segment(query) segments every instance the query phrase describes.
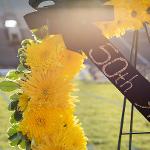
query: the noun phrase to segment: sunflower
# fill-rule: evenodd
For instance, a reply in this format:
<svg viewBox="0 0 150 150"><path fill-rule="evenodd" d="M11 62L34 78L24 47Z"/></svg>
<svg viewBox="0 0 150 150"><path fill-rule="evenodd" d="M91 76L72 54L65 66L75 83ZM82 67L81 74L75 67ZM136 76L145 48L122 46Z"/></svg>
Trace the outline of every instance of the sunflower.
<svg viewBox="0 0 150 150"><path fill-rule="evenodd" d="M147 20L145 22L149 23L150 25L150 4L149 0L143 0L143 3L145 7L145 9L143 13L144 20Z"/></svg>
<svg viewBox="0 0 150 150"><path fill-rule="evenodd" d="M68 128L73 125L74 121L75 123L75 119L73 116L73 111L70 109L52 108L47 107L49 106L44 105L40 106L35 104L30 103L25 111L23 115L23 119L20 123L19 128L19 130L31 140L33 139L38 143L40 142L42 138L48 135L57 134L56 130L57 131L60 128L67 126Z"/></svg>
<svg viewBox="0 0 150 150"><path fill-rule="evenodd" d="M20 97L19 100L18 106L20 111L24 111L27 107L28 103L30 99L24 92Z"/></svg>
<svg viewBox="0 0 150 150"><path fill-rule="evenodd" d="M84 53L79 54L79 53L71 51L72 50L65 50L64 53L63 68L65 77L72 79L84 66L83 64L84 60L86 57L84 54Z"/></svg>
<svg viewBox="0 0 150 150"><path fill-rule="evenodd" d="M51 68L61 70L65 76L66 77L72 79L80 70L83 66L83 62L85 58L85 56L83 53L81 54L66 49L62 36L58 35L52 36L48 36L45 38L40 42L39 43L33 42L29 45L28 46L26 52L27 59L26 60L26 65L30 66L31 70L37 70L39 69L50 70Z"/></svg>
<svg viewBox="0 0 150 150"><path fill-rule="evenodd" d="M25 79L20 81L21 90L22 90L24 94L20 100L19 108L23 113L23 118L19 125L19 129L24 135L28 137L30 141L34 141L35 143L32 149L39 150L37 149L50 150L86 150L86 139L82 130L74 114L75 101L76 101L75 97L71 96L71 93L75 88L72 82L73 77L78 73L83 66L83 62L85 57L84 54L79 54L69 50L65 46L64 41L60 35L56 35L54 36L46 36L43 40L34 42L27 46L26 51L26 64L31 70L30 74L26 74Z"/></svg>
<svg viewBox="0 0 150 150"><path fill-rule="evenodd" d="M30 101L35 101L35 103L42 104L44 103L50 106L51 107L63 107L61 108L73 107L73 103L72 98L70 95L70 92L72 92L74 88L73 84L68 80L63 77L59 72L55 71L45 71L41 70L39 71L33 71L31 75L29 75L27 80L26 81L22 81L21 86L22 86L22 90L28 95L29 95L31 99Z"/></svg>
<svg viewBox="0 0 150 150"><path fill-rule="evenodd" d="M114 36L118 37L124 35L127 30L138 30L142 28L143 28L143 23L148 22L150 22L150 2L149 4L148 0L138 0L140 1L134 0L129 1L123 0L112 0L106 4L110 4L114 6L114 21L102 22L97 22L96 24L102 31L104 35L108 38L110 38Z"/></svg>
<svg viewBox="0 0 150 150"><path fill-rule="evenodd" d="M121 20L119 21L106 22L102 22L96 23L96 25L101 31L102 29L102 31L105 36L105 37L110 38L114 37L112 36L120 37L120 36L125 34L127 27L127 25L122 23L121 24Z"/></svg>
<svg viewBox="0 0 150 150"><path fill-rule="evenodd" d="M48 69L49 69L50 66L57 66L61 65L59 64L61 60L63 49L65 49L66 48L63 40L62 36L58 35L52 35L48 36L41 41L37 42L33 42L32 44L28 45L26 52L27 59L26 60L26 64L32 68L38 68L43 69L41 68Z"/></svg>
<svg viewBox="0 0 150 150"><path fill-rule="evenodd" d="M145 19L145 13L144 13L146 8L142 0L138 1L134 0L132 0L129 5L128 10L128 16L126 18L126 22L129 24L130 28L130 29L134 30L138 30L142 28L143 28L143 24L146 20Z"/></svg>
<svg viewBox="0 0 150 150"><path fill-rule="evenodd" d="M71 127L70 128L66 127L60 130L59 130L53 134L49 136L44 139L43 139L42 143L41 143L37 145L33 145L33 150L84 150L88 149L86 147L87 142L86 144L87 139L84 135L84 133L80 125L77 124Z"/></svg>
<svg viewBox="0 0 150 150"><path fill-rule="evenodd" d="M129 15L127 11L128 9L127 1L125 4L125 1L123 1L113 0L108 3L109 4L110 4L114 6L114 21L101 22L97 22L96 24L102 31L104 35L108 38L110 38L114 36L119 37L120 35L124 35L127 29L129 29L129 25L126 23L125 19L127 15Z"/></svg>

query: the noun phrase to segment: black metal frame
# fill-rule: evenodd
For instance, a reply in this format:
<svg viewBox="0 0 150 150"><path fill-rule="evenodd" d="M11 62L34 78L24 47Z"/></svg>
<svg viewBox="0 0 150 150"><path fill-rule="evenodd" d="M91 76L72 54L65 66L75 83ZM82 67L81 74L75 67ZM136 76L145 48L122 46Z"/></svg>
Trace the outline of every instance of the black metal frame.
<svg viewBox="0 0 150 150"><path fill-rule="evenodd" d="M122 136L127 135L129 135L129 150L133 149L132 148L132 135L137 135L150 134L150 132L133 132L133 127L134 111L134 106L135 105L131 104L131 109L130 124L130 132L126 132L124 133L123 131L124 119L126 107L126 103L127 99L128 98L124 97L123 107L122 109L122 113L120 125L120 129L118 141L118 145L117 150L121 150L121 144ZM132 46L130 56L130 62L136 69L137 62L138 46L139 35L139 31L137 29L135 32L134 30L133 37ZM150 36L148 32L147 24L145 22L143 25L149 42L150 44Z"/></svg>

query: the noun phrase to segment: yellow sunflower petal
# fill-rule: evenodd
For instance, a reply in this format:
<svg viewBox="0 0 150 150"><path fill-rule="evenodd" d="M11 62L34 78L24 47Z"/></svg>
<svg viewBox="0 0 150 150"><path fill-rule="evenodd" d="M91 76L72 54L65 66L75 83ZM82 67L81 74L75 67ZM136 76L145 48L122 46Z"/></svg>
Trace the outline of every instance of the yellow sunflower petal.
<svg viewBox="0 0 150 150"><path fill-rule="evenodd" d="M27 95L23 93L20 97L19 100L18 106L20 111L24 111L27 107L29 101L29 97Z"/></svg>
<svg viewBox="0 0 150 150"><path fill-rule="evenodd" d="M47 135L50 135L56 132L56 135L58 129L65 126L69 126L68 127L75 122L73 115L73 113L71 109L65 109L57 108L51 109L47 106L41 106L33 104L29 104L28 108L25 111L23 115L23 119L20 124L19 128L21 132L25 135L27 135L30 140L34 139L37 143L41 141L41 139Z"/></svg>
<svg viewBox="0 0 150 150"><path fill-rule="evenodd" d="M56 133L52 134L51 136L47 137L43 140L41 144L39 144L36 146L33 145L33 150L86 150L86 146L87 142L86 144L87 139L85 138L84 133L82 129L79 125L74 125L76 126L73 126L69 128L66 127L64 130L60 130Z"/></svg>
<svg viewBox="0 0 150 150"><path fill-rule="evenodd" d="M148 22L146 23L150 23L150 2L149 4L148 0L138 0L140 1L134 0L129 1L123 0L111 0L110 2L114 7L114 21L102 22L97 22L96 24L102 31L104 35L108 38L110 38L114 36L118 37L123 35L125 34L127 30L141 30L139 29L143 28L143 23Z"/></svg>
<svg viewBox="0 0 150 150"><path fill-rule="evenodd" d="M64 78L59 73L48 71L45 72L41 70L41 71L32 72L32 75L28 76L28 80L24 81L21 83L22 89L26 94L30 96L31 100L29 101L35 101L35 103L44 104L44 103L48 105L50 106L48 107L60 107L64 108L69 107L73 107L73 101L71 101L71 98L70 93L74 88L73 84L68 80Z"/></svg>
<svg viewBox="0 0 150 150"><path fill-rule="evenodd" d="M53 35L49 36L48 36L43 40L39 43L33 43L27 47L26 54L27 58L26 61L27 65L31 67L32 68L42 68L46 69L50 67L55 65L55 66L59 65L59 61L61 57L61 53L65 47L64 42L62 36L58 35L53 36Z"/></svg>

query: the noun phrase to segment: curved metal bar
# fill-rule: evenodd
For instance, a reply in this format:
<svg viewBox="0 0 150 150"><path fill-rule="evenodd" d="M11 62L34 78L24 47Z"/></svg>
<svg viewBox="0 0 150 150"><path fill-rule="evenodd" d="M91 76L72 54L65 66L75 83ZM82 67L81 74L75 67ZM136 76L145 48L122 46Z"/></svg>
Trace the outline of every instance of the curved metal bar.
<svg viewBox="0 0 150 150"><path fill-rule="evenodd" d="M120 129L118 141L118 145L117 150L121 150L121 142L123 133L124 119L125 115L126 105L127 98L125 97L124 96L124 101L122 111L121 121L120 124ZM133 32L133 37L131 50L130 55L130 62L133 66L134 52L135 45L136 39L136 32L137 31Z"/></svg>
<svg viewBox="0 0 150 150"><path fill-rule="evenodd" d="M29 5L36 10L37 10L39 5L43 2L50 1L51 1L53 0L29 0ZM53 2L54 2L55 1L53 1Z"/></svg>
<svg viewBox="0 0 150 150"><path fill-rule="evenodd" d="M146 34L146 35L148 39L148 40L150 44L150 37L147 25L146 23L143 24Z"/></svg>
<svg viewBox="0 0 150 150"><path fill-rule="evenodd" d="M150 134L150 132L129 132L127 133L122 133L122 135L132 135L130 134L134 135L137 135Z"/></svg>

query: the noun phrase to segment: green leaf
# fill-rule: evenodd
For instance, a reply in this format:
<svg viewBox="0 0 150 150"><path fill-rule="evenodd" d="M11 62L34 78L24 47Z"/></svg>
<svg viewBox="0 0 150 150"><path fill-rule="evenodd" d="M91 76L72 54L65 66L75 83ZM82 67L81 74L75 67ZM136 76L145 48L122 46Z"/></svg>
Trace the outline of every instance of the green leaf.
<svg viewBox="0 0 150 150"><path fill-rule="evenodd" d="M28 140L26 142L26 150L31 150L31 142L32 141Z"/></svg>
<svg viewBox="0 0 150 150"><path fill-rule="evenodd" d="M18 140L17 145L18 145L22 142L23 136L21 132L18 132L17 135Z"/></svg>
<svg viewBox="0 0 150 150"><path fill-rule="evenodd" d="M20 50L18 53L19 61L23 64L27 63L26 62L26 53L24 51Z"/></svg>
<svg viewBox="0 0 150 150"><path fill-rule="evenodd" d="M26 64L26 58L24 57L19 57L20 64Z"/></svg>
<svg viewBox="0 0 150 150"><path fill-rule="evenodd" d="M17 133L14 133L14 134L8 137L8 139L12 141L13 140L17 138Z"/></svg>
<svg viewBox="0 0 150 150"><path fill-rule="evenodd" d="M27 40L23 40L21 44L23 48L27 48L28 45L32 45L30 44L34 41L30 39L25 39Z"/></svg>
<svg viewBox="0 0 150 150"><path fill-rule="evenodd" d="M13 91L19 88L19 85L17 83L10 81L3 81L1 82L0 83L0 90L5 91L3 92L8 92Z"/></svg>
<svg viewBox="0 0 150 150"><path fill-rule="evenodd" d="M17 133L18 129L18 124L16 124L12 125L8 130L7 133L9 137L16 133Z"/></svg>
<svg viewBox="0 0 150 150"><path fill-rule="evenodd" d="M21 73L15 70L12 70L8 72L6 76L7 79L16 80L20 78L22 74L23 76L23 73Z"/></svg>
<svg viewBox="0 0 150 150"><path fill-rule="evenodd" d="M19 100L21 93L16 93L12 95L8 98L11 100L15 101L19 101Z"/></svg>
<svg viewBox="0 0 150 150"><path fill-rule="evenodd" d="M30 71L22 64L20 64L17 69L19 72L28 73L32 72Z"/></svg>
<svg viewBox="0 0 150 150"><path fill-rule="evenodd" d="M31 148L31 143L29 139L27 139L27 137L20 132L18 132L18 128L19 128L18 124L14 124L12 127L11 126L7 132L9 137L10 143L11 146L15 146L19 145L20 148L25 149L26 149L26 147L27 145L27 148Z"/></svg>
<svg viewBox="0 0 150 150"><path fill-rule="evenodd" d="M7 132L9 137L7 138L10 140L10 144L11 146L15 146L20 145L21 148L25 149L25 145L26 139L24 135L20 132L18 132L18 124L13 125L12 128L11 126Z"/></svg>
<svg viewBox="0 0 150 150"><path fill-rule="evenodd" d="M17 121L21 121L22 119L22 112L17 110L14 112L14 119Z"/></svg>
<svg viewBox="0 0 150 150"><path fill-rule="evenodd" d="M17 107L19 101L11 101L9 105L8 104L8 109L9 111L13 111L18 108Z"/></svg>
<svg viewBox="0 0 150 150"><path fill-rule="evenodd" d="M10 145L13 146L18 146L22 141L22 133L20 132L18 132L16 133L11 136L10 135L8 139L10 140Z"/></svg>
<svg viewBox="0 0 150 150"><path fill-rule="evenodd" d="M18 55L23 54L21 53L25 53L25 49L23 48L19 48L18 51Z"/></svg>
<svg viewBox="0 0 150 150"><path fill-rule="evenodd" d="M14 147L18 145L17 144L18 140L16 138L14 141L10 141L9 145L10 143L10 146Z"/></svg>
<svg viewBox="0 0 150 150"><path fill-rule="evenodd" d="M24 135L20 132L22 137L22 139L20 143L18 144L19 146L19 148L24 149L26 149L26 145L27 141L30 141L26 138L28 137Z"/></svg>
<svg viewBox="0 0 150 150"><path fill-rule="evenodd" d="M23 52L19 54L19 58L20 57L26 58L25 52L24 54Z"/></svg>
<svg viewBox="0 0 150 150"><path fill-rule="evenodd" d="M26 144L25 140L22 140L20 144L19 143L19 147L22 149L25 149L26 148Z"/></svg>
<svg viewBox="0 0 150 150"><path fill-rule="evenodd" d="M17 123L16 119L14 117L14 113L13 113L10 118L9 122L12 124L13 124Z"/></svg>
<svg viewBox="0 0 150 150"><path fill-rule="evenodd" d="M21 64L20 64L17 69L19 71L23 72L27 69Z"/></svg>

